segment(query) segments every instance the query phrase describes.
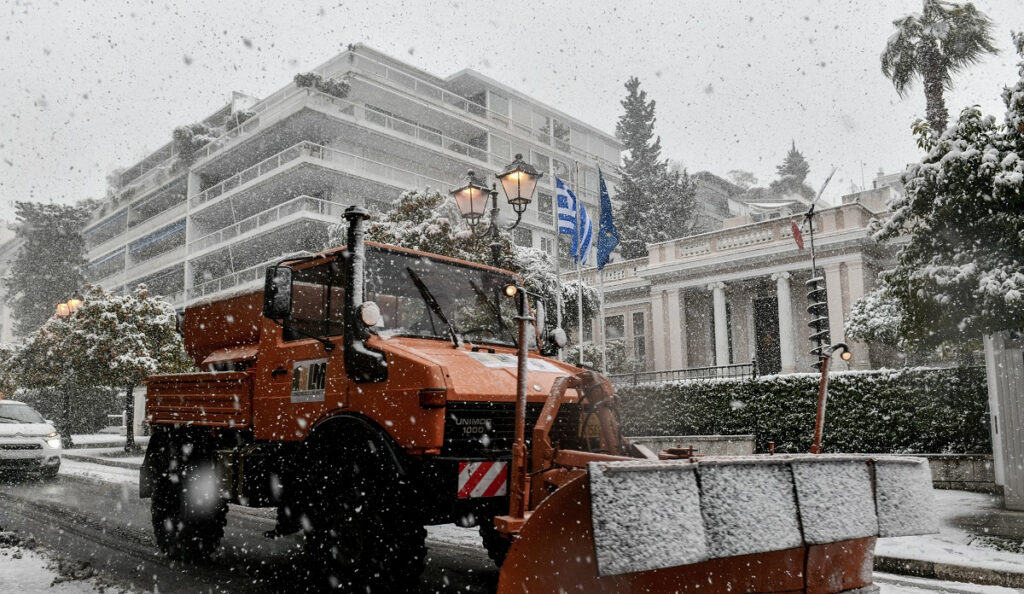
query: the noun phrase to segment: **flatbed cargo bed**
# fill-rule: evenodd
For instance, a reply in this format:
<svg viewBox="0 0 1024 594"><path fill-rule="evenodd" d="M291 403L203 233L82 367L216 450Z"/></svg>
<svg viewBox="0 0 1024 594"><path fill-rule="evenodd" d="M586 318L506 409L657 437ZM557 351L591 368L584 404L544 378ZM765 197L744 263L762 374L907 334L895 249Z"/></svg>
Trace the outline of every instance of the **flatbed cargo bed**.
<svg viewBox="0 0 1024 594"><path fill-rule="evenodd" d="M155 425L185 425L244 429L250 427L252 420L252 379L246 372L199 372L152 376L147 381L146 413L148 421Z"/></svg>

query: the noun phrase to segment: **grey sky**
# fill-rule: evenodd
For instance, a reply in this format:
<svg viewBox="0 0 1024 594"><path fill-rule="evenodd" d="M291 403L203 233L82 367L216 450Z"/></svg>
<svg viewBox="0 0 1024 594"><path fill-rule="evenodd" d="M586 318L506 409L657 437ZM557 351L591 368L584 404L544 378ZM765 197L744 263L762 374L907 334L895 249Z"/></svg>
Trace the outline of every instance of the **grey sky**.
<svg viewBox="0 0 1024 594"><path fill-rule="evenodd" d="M657 104L658 126L666 157L681 161L692 171L746 169L767 184L793 139L811 162L810 183L817 188L833 164L840 168L826 196L834 198L861 182L861 162L868 184L879 167L890 173L917 158L909 124L925 112L920 85L903 101L879 72L879 55L897 17L921 9L921 1L834 1L508 2L345 2L341 3L221 2L126 2L66 0L58 2L3 2L0 53L0 218L9 218L11 202L23 199L65 201L104 195L106 173L118 166L127 166L169 140L173 127L201 119L225 103L234 89L263 97L342 50L346 44L361 41L442 77L469 66L607 131L613 133L627 76L636 75ZM1024 28L1024 6L1017 0L978 0L975 4L996 22L996 41L1002 52L962 75L947 100L951 115L973 103L1002 118L1000 90L1018 76L1008 32Z"/></svg>

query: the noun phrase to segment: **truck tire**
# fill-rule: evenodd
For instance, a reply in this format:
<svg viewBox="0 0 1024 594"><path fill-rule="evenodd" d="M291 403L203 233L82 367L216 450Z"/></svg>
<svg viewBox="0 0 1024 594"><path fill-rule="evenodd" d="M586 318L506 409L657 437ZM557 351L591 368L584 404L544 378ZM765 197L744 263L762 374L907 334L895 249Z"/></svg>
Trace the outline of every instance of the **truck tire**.
<svg viewBox="0 0 1024 594"><path fill-rule="evenodd" d="M154 459L154 475L151 508L151 516L155 539L159 549L172 559L191 561L207 558L218 547L223 534L228 509L227 502L220 494L217 474L212 455L205 455L193 444L176 443L169 439L159 445L163 448Z"/></svg>
<svg viewBox="0 0 1024 594"><path fill-rule="evenodd" d="M508 553L512 543L511 539L504 536L498 531L493 522L493 518L482 518L479 523L479 532L484 546L491 560L495 563L497 567L501 567Z"/></svg>
<svg viewBox="0 0 1024 594"><path fill-rule="evenodd" d="M373 452L334 448L328 456L306 457L302 500L303 526L307 552L322 570L329 587L348 592L397 592L416 585L424 567L426 532L408 487L399 477L380 449Z"/></svg>

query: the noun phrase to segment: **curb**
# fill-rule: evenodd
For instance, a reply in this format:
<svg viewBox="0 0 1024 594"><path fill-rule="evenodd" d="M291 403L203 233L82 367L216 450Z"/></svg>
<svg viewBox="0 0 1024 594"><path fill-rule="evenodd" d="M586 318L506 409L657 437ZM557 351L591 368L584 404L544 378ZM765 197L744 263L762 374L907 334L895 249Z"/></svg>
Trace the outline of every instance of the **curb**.
<svg viewBox="0 0 1024 594"><path fill-rule="evenodd" d="M122 461L115 459L110 459L97 456L76 454L67 452L66 450L62 453L62 457L72 460L92 463L109 466L135 470L139 469L140 465L136 463Z"/></svg>
<svg viewBox="0 0 1024 594"><path fill-rule="evenodd" d="M895 574L947 581L961 582L970 584L999 586L1011 588L1024 588L1024 573L966 566L937 562L881 556L875 556L874 569Z"/></svg>

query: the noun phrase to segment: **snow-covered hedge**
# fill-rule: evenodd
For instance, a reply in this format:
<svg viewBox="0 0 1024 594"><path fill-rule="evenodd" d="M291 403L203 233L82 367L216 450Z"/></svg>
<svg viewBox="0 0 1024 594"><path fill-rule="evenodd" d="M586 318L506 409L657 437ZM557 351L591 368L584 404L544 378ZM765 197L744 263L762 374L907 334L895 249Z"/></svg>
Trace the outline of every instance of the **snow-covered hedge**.
<svg viewBox="0 0 1024 594"><path fill-rule="evenodd" d="M907 453L991 453L988 419L986 381L983 367L941 369L919 368L865 372L838 372L831 375L823 443L826 452ZM765 452L773 440L777 452L807 452L811 445L816 409L818 376L813 373L740 380L697 381L620 387L623 428L628 435L755 434L758 451Z"/></svg>

